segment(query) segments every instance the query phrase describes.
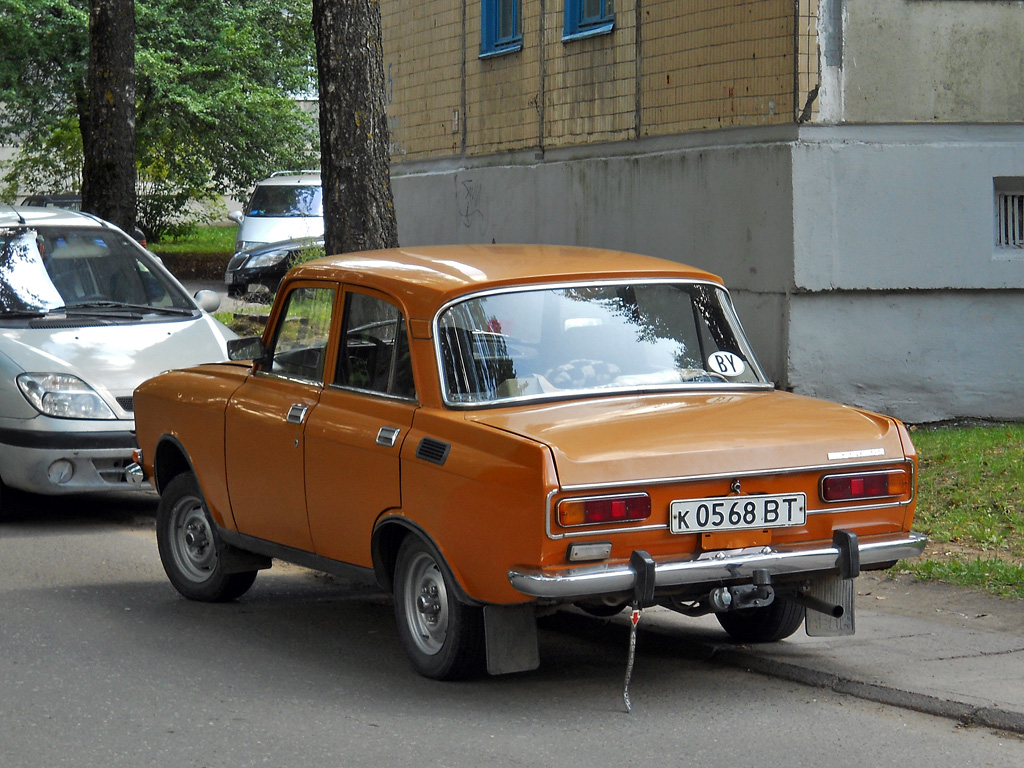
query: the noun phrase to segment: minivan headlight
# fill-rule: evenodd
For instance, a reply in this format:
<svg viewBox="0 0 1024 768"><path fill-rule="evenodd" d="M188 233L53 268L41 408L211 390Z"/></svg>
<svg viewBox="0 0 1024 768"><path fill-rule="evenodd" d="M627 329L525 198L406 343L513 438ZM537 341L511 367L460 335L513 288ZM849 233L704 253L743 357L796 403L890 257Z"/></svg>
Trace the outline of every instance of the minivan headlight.
<svg viewBox="0 0 1024 768"><path fill-rule="evenodd" d="M265 268L278 264L290 255L290 250L284 249L249 257L245 265L246 268Z"/></svg>
<svg viewBox="0 0 1024 768"><path fill-rule="evenodd" d="M57 418L80 419L112 419L116 418L111 409L90 386L76 376L58 373L23 373L17 377L17 383L23 394L32 406L42 414Z"/></svg>

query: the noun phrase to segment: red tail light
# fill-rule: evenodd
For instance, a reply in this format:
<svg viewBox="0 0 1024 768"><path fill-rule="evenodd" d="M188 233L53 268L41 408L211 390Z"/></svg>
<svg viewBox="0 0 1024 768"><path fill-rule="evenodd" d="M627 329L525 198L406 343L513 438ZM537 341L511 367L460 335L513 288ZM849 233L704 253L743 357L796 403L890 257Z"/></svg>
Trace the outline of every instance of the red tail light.
<svg viewBox="0 0 1024 768"><path fill-rule="evenodd" d="M648 494L628 494L630 495L568 499L558 503L558 523L563 526L586 525L639 521L647 519L651 513L651 503Z"/></svg>
<svg viewBox="0 0 1024 768"><path fill-rule="evenodd" d="M821 498L827 502L836 502L873 499L902 496L908 491L908 473L903 470L888 470L876 472L824 476L821 482Z"/></svg>

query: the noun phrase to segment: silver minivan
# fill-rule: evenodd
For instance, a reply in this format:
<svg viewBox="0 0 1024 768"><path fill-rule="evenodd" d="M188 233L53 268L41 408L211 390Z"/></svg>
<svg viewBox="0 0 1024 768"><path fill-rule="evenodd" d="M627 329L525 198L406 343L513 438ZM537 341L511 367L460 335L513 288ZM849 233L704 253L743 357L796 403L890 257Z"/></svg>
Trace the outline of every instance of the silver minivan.
<svg viewBox="0 0 1024 768"><path fill-rule="evenodd" d="M228 217L239 225L235 248L235 253L259 245L287 240L321 237L324 233L323 200L320 171L315 170L277 172L257 184L243 212L232 212Z"/></svg>
<svg viewBox="0 0 1024 768"><path fill-rule="evenodd" d="M200 290L193 299L157 258L116 227L93 216L57 208L0 208L0 517L3 513L5 488L50 495L130 489L125 471L135 450L134 390L142 381L168 369L227 359L227 341L237 336L209 314L220 303L216 292Z"/></svg>

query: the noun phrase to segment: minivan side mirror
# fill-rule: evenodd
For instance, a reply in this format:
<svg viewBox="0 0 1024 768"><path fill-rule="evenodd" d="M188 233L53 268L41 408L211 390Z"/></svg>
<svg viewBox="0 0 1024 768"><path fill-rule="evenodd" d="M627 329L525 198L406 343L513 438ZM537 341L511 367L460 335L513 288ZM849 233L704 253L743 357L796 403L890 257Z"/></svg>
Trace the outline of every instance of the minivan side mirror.
<svg viewBox="0 0 1024 768"><path fill-rule="evenodd" d="M231 221L240 226L244 217L242 211L232 211L228 213L227 218Z"/></svg>
<svg viewBox="0 0 1024 768"><path fill-rule="evenodd" d="M221 302L219 294L215 291L207 289L203 289L196 292L194 296L195 301L199 305L201 309L208 313L215 313L219 307Z"/></svg>

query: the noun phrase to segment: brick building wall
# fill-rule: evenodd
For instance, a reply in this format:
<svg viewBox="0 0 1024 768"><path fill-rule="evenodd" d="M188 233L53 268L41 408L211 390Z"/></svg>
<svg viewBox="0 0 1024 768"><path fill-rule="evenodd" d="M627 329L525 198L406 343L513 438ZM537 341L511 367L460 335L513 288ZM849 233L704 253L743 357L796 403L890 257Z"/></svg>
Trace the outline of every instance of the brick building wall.
<svg viewBox="0 0 1024 768"><path fill-rule="evenodd" d="M792 123L817 80L815 29L816 0L776 0L711 0L693 4L669 0L618 0L615 9L615 27L610 33L568 42L562 40L564 2L560 0L521 0L522 50L480 59L481 0L382 0L382 20L394 162L458 156L478 156L536 148L541 150L721 128Z"/></svg>

